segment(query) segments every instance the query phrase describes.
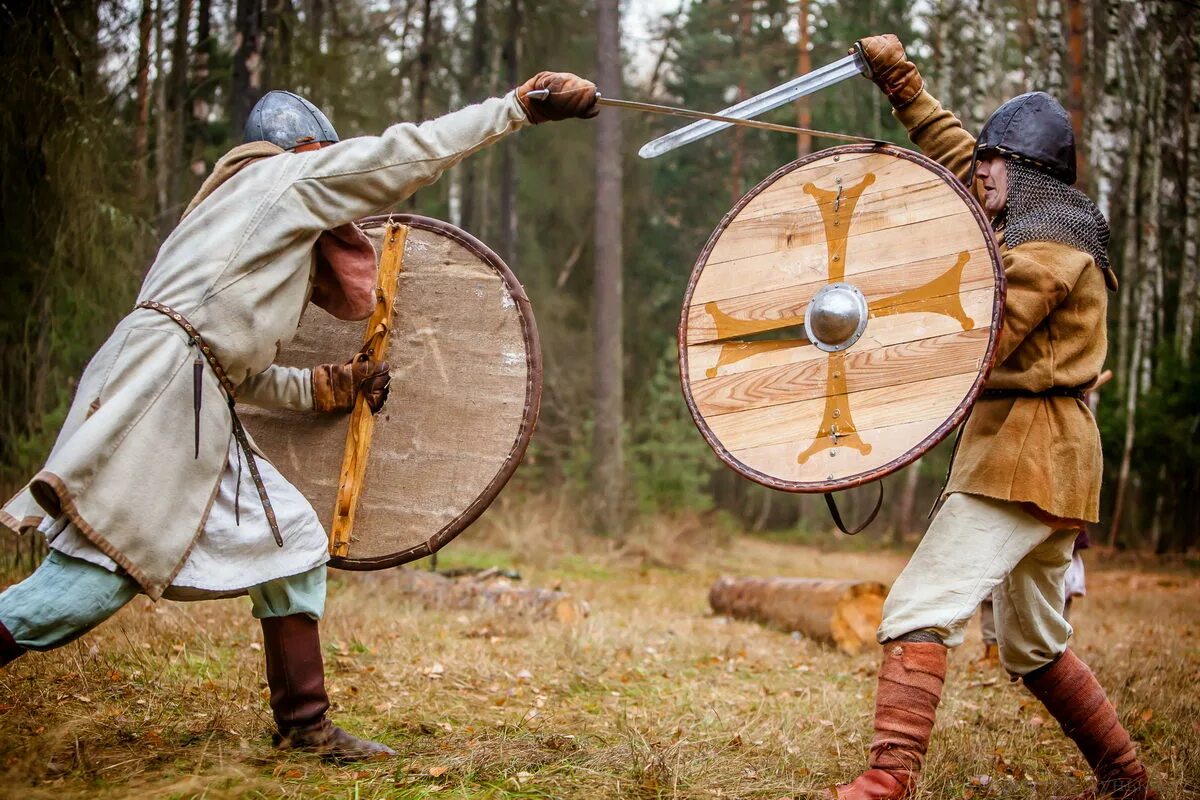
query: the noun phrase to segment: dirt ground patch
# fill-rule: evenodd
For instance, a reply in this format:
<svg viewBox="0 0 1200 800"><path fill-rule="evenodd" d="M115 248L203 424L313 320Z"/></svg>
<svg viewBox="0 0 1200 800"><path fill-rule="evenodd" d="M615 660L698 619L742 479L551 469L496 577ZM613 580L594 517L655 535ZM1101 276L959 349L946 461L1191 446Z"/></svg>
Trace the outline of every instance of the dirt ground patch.
<svg viewBox="0 0 1200 800"><path fill-rule="evenodd" d="M142 597L77 643L52 653L27 655L0 674L0 796L25 798L196 797L420 798L425 797L803 797L857 773L866 759L877 657L875 650L852 657L788 634L709 615L706 590L719 573L856 577L891 582L905 561L895 552L844 552L731 535L698 519L660 520L619 543L571 534L573 520L561 509L508 504L448 548L439 566L496 565L518 569L528 584L559 587L589 602L592 615L578 626L505 619L479 612L426 612L389 591L389 573L334 573L323 631L334 720L353 732L382 739L402 755L393 762L342 769L271 749L260 631L245 600L155 605ZM1089 553L1089 596L1075 604L1075 646L1108 688L1165 798L1200 797L1200 654L1200 576L1184 567L1114 565ZM920 798L1044 798L1085 785L1086 765L1035 700L997 671L974 668L979 633L976 628L954 655Z"/></svg>

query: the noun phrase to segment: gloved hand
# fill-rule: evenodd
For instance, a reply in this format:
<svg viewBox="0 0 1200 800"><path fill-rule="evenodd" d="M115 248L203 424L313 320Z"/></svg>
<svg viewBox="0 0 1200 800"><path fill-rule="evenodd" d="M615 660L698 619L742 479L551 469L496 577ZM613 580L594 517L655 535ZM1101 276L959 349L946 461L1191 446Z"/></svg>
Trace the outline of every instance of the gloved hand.
<svg viewBox="0 0 1200 800"><path fill-rule="evenodd" d="M893 33L863 38L858 43L871 70L870 78L888 98L895 108L902 108L912 102L920 93L924 87L923 79L914 63L907 59L902 43Z"/></svg>
<svg viewBox="0 0 1200 800"><path fill-rule="evenodd" d="M365 353L360 353L344 364L323 364L312 369L313 410L322 412L349 411L353 409L358 395L362 394L367 405L374 415L382 408L389 394L390 375L388 362L371 360Z"/></svg>
<svg viewBox="0 0 1200 800"><path fill-rule="evenodd" d="M558 121L573 117L580 118L592 118L599 112L596 107L597 93L595 84L571 73L542 71L516 89L518 99L532 123L539 124L546 121ZM550 96L543 101L526 97L529 92L538 89L550 89Z"/></svg>

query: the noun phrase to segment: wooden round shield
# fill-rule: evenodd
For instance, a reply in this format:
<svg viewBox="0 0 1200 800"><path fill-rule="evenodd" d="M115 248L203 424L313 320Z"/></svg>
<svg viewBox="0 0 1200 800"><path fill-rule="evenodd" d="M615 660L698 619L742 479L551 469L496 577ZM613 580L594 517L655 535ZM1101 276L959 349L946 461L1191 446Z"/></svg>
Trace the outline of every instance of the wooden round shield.
<svg viewBox="0 0 1200 800"><path fill-rule="evenodd" d="M853 145L821 151L781 168L744 196L715 230L696 263L686 293L679 330L681 382L696 425L719 457L740 474L770 487L795 492L829 492L880 478L920 457L962 421L980 391L993 362L1004 301L1004 272L993 233L978 203L949 171L917 153L887 146Z"/></svg>
<svg viewBox="0 0 1200 800"><path fill-rule="evenodd" d="M352 414L324 414L244 408L242 418L260 448L313 505L331 538L331 566L359 570L380 569L406 563L437 551L476 519L498 494L523 457L537 420L542 384L540 345L530 303L520 283L497 255L471 235L447 223L414 215L369 218L358 223L377 249L383 293L394 293L382 345L391 369L390 395L382 411L373 417L363 407ZM368 322L341 322L310 303L295 337L282 351L276 363L302 367L331 362L342 363L359 350L390 307L384 302Z"/></svg>

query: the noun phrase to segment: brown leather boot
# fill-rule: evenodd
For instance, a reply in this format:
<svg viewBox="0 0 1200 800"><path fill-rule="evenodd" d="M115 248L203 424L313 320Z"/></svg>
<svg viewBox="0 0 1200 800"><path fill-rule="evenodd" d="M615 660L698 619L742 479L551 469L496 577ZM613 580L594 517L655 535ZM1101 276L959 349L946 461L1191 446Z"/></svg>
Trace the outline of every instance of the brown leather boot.
<svg viewBox="0 0 1200 800"><path fill-rule="evenodd" d="M26 652L25 648L22 647L16 642L11 633L1 622L0 625L0 667L5 666Z"/></svg>
<svg viewBox="0 0 1200 800"><path fill-rule="evenodd" d="M1147 773L1137 757L1133 743L1128 733L1120 723L1116 712L1093 673L1072 651L1067 650L1056 661L1024 677L1025 684L1059 723L1066 735L1074 741L1093 770L1098 781L1094 787L1069 799L1080 800L1157 800L1158 794L1150 788Z"/></svg>
<svg viewBox="0 0 1200 800"><path fill-rule="evenodd" d="M305 613L283 617L262 619L268 685L271 691L270 703L278 729L275 743L277 747L315 753L330 761L347 762L395 755L394 751L382 744L357 738L330 723L325 715L329 707L329 700L325 690L318 622Z"/></svg>
<svg viewBox="0 0 1200 800"><path fill-rule="evenodd" d="M923 764L944 682L948 649L940 643L892 641L883 646L884 655L878 678L875 721L875 734L870 751L869 769L852 782L825 794L829 800L901 800L912 795Z"/></svg>

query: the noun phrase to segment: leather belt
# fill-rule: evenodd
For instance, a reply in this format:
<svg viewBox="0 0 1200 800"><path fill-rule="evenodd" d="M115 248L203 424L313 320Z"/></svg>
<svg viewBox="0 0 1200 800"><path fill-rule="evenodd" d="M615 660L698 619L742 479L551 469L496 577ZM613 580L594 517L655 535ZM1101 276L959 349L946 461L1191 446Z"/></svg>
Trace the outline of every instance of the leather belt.
<svg viewBox="0 0 1200 800"><path fill-rule="evenodd" d="M190 337L191 345L197 348L197 355L193 370L193 393L195 458L198 458L200 414L201 409L203 358L212 368L226 394L235 438L240 451L245 453L247 464L264 510L265 515L276 543L281 548L283 543L277 520L244 428L236 412L235 387L209 345L203 339L194 326L180 313L163 304L153 301L144 301L137 304L135 308L145 308L161 314L174 322ZM235 495L235 519L240 525L240 470L241 460L239 455L238 489Z"/></svg>
<svg viewBox="0 0 1200 800"><path fill-rule="evenodd" d="M980 394L981 398L1024 398L1069 397L1084 400L1090 384L1072 387L1052 387L1045 390L1037 391L1018 389L986 389Z"/></svg>

